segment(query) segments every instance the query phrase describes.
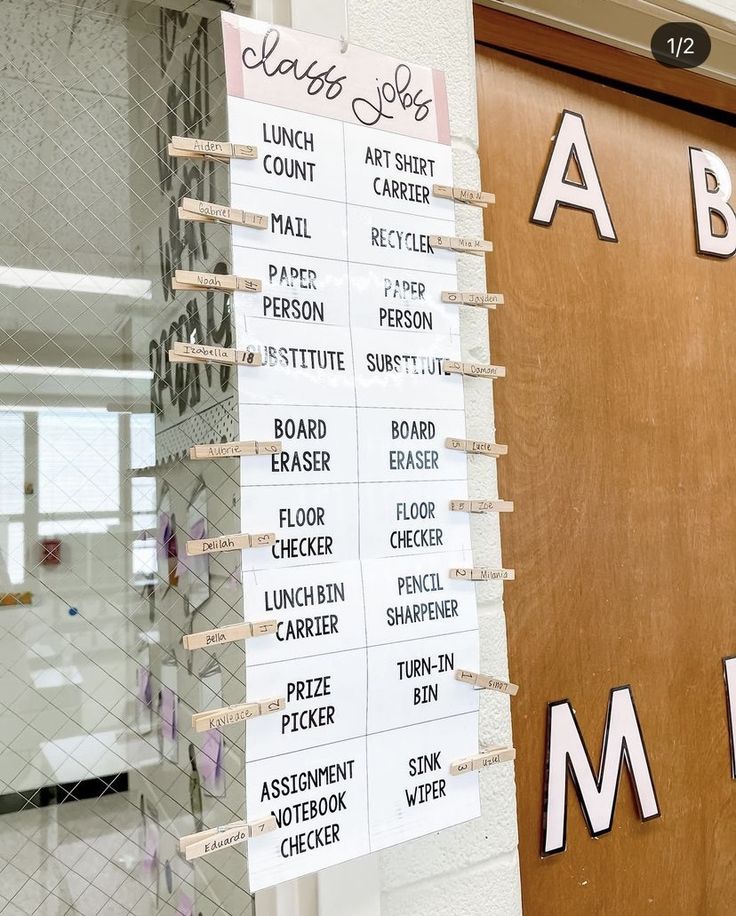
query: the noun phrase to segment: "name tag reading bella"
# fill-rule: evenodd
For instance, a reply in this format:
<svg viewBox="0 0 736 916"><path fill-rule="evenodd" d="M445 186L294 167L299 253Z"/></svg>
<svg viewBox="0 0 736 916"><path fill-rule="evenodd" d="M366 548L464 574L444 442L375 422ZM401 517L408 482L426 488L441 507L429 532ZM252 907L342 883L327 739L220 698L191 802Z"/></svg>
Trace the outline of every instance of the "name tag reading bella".
<svg viewBox="0 0 736 916"><path fill-rule="evenodd" d="M248 823L244 822L236 822L213 829L207 830L180 838L179 843L179 851L185 854L186 860L191 860L227 847L237 845L249 839L277 830L277 820L272 814L268 817Z"/></svg>
<svg viewBox="0 0 736 916"><path fill-rule="evenodd" d="M193 343L181 342L174 342L173 350L169 351L169 361L174 362L180 361L176 357L184 357L186 362L214 362L222 364L234 364L254 367L261 366L263 362L262 354L252 351L246 351L223 347L211 346Z"/></svg>
<svg viewBox="0 0 736 916"><path fill-rule="evenodd" d="M489 365L456 361L444 359L442 363L442 368L443 372L453 374L460 374L471 377L492 379L497 378L502 378L506 376L506 368L502 366Z"/></svg>
<svg viewBox="0 0 736 916"><path fill-rule="evenodd" d="M276 633L278 628L278 620L263 620L261 621L247 622L185 635L181 638L184 648L190 651L199 648L210 647L235 641L253 638Z"/></svg>
<svg viewBox="0 0 736 916"><path fill-rule="evenodd" d="M450 775L461 775L465 773L482 770L487 767L500 763L514 760L516 756L516 752L515 748L494 748L470 757L464 758L453 762L450 767Z"/></svg>
<svg viewBox="0 0 736 916"><path fill-rule="evenodd" d="M187 556L193 556L211 553L231 551L259 547L270 546L276 543L276 535L272 532L262 534L236 534L204 539L187 541L185 547Z"/></svg>
<svg viewBox="0 0 736 916"><path fill-rule="evenodd" d="M499 305L504 304L504 296L499 293L482 293L443 291L441 294L441 301L445 303L458 304L494 309Z"/></svg>
<svg viewBox="0 0 736 916"><path fill-rule="evenodd" d="M474 513L507 512L511 512L515 509L513 501L499 500L471 499L450 500L449 507L451 511L460 511Z"/></svg>
<svg viewBox="0 0 736 916"><path fill-rule="evenodd" d="M460 202L484 208L490 203L495 203L495 195L489 192L487 192L453 186L446 186L437 184L433 184L432 189L433 196L446 199L451 199Z"/></svg>
<svg viewBox="0 0 736 916"><path fill-rule="evenodd" d="M432 248L449 249L457 252L483 255L484 253L493 251L493 246L492 242L482 239L476 239L455 237L440 235L429 235L429 244Z"/></svg>
<svg viewBox="0 0 736 916"><path fill-rule="evenodd" d="M193 460L214 459L246 456L271 455L282 451L282 441L258 441L252 440L237 442L195 445L190 448L189 457Z"/></svg>
<svg viewBox="0 0 736 916"><path fill-rule="evenodd" d="M498 569L483 567L472 567L470 568L451 568L449 574L451 579L471 581L503 581L515 579L515 570L502 568Z"/></svg>
<svg viewBox="0 0 736 916"><path fill-rule="evenodd" d="M506 445L476 440L459 439L447 437L445 441L446 448L476 454L484 454L491 457L496 457L508 454L508 446Z"/></svg>
<svg viewBox="0 0 736 916"><path fill-rule="evenodd" d="M209 222L221 222L233 225L240 225L252 228L264 230L268 228L268 220L267 216L225 206L218 205L208 202L187 198L183 198L178 209L179 219Z"/></svg>
<svg viewBox="0 0 736 916"><path fill-rule="evenodd" d="M202 138L189 138L173 136L168 147L168 156L175 157L197 159L211 159L224 162L232 158L251 160L258 158L257 147L252 145L239 144L209 140Z"/></svg>
<svg viewBox="0 0 736 916"><path fill-rule="evenodd" d="M258 702L234 705L192 715L192 727L197 732L203 732L224 727L229 725L238 724L259 716L276 712L286 708L286 698L280 697Z"/></svg>
<svg viewBox="0 0 736 916"><path fill-rule="evenodd" d="M455 676L456 680L483 689L488 689L514 696L518 693L518 685L496 678L480 674L464 669L455 669Z"/></svg>
<svg viewBox="0 0 736 916"><path fill-rule="evenodd" d="M175 290L185 290L216 289L226 291L251 292L256 293L262 291L262 282L256 279L216 273L208 273L197 271L176 270L170 287Z"/></svg>

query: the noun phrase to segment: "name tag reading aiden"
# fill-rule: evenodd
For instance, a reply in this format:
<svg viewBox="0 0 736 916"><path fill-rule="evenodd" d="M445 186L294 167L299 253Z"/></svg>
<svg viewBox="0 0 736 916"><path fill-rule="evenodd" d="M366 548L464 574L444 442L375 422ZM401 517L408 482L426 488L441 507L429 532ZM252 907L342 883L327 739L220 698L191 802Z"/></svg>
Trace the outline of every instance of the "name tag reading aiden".
<svg viewBox="0 0 736 916"><path fill-rule="evenodd" d="M222 644L276 633L278 628L278 620L262 620L260 621L247 622L185 635L181 638L184 648L191 651L198 648L209 647Z"/></svg>
<svg viewBox="0 0 736 916"><path fill-rule="evenodd" d="M497 691L514 697L518 692L518 685L493 677L480 674L464 669L456 669L455 674L456 680L483 689L488 689Z"/></svg>
<svg viewBox="0 0 736 916"><path fill-rule="evenodd" d="M499 305L504 304L504 296L499 293L480 293L447 291L442 291L441 296L442 303L460 304L479 307L485 307L489 309L494 309Z"/></svg>
<svg viewBox="0 0 736 916"><path fill-rule="evenodd" d="M238 724L253 718L286 709L286 698L280 697L252 703L233 705L192 715L192 726L196 732L203 732L224 727L228 725Z"/></svg>
<svg viewBox="0 0 736 916"><path fill-rule="evenodd" d="M197 271L176 270L171 285L172 290L186 290L215 289L227 291L252 292L256 293L262 291L262 284L261 280L251 278L215 273L208 273Z"/></svg>
<svg viewBox="0 0 736 916"><path fill-rule="evenodd" d="M494 748L470 757L460 759L452 763L450 767L450 775L458 775L481 770L489 766L504 762L513 761L516 756L516 752L515 748Z"/></svg>
<svg viewBox="0 0 736 916"><path fill-rule="evenodd" d="M189 138L173 136L168 146L168 156L175 157L197 159L211 159L224 162L232 158L251 160L258 158L257 146L209 140L202 138Z"/></svg>
<svg viewBox="0 0 736 916"><path fill-rule="evenodd" d="M445 441L446 448L476 454L484 454L488 456L496 457L508 454L508 446L506 445L476 440L459 439L447 437Z"/></svg>
<svg viewBox="0 0 736 916"><path fill-rule="evenodd" d="M170 362L213 362L221 364L230 364L257 367L263 365L263 359L260 353L252 351L183 342L174 342L173 349L169 351L168 356Z"/></svg>
<svg viewBox="0 0 736 916"><path fill-rule="evenodd" d="M193 460L214 459L246 456L271 455L282 452L282 441L260 441L250 440L246 441L224 443L195 445L190 448L189 457Z"/></svg>
<svg viewBox="0 0 736 916"><path fill-rule="evenodd" d="M440 235L429 235L429 245L433 248L447 249L462 253L467 253L479 255L493 251L493 242L482 239L463 238Z"/></svg>
<svg viewBox="0 0 736 916"><path fill-rule="evenodd" d="M193 556L211 553L222 552L252 548L270 546L276 543L276 535L272 532L262 534L236 534L204 539L187 541L185 547L187 556Z"/></svg>
<svg viewBox="0 0 736 916"><path fill-rule="evenodd" d="M449 574L451 579L459 580L474 581L515 580L515 570L502 568L498 569L483 567L473 567L471 568L451 568Z"/></svg>
<svg viewBox="0 0 736 916"><path fill-rule="evenodd" d="M502 378L506 376L506 368L502 366L498 366L457 361L444 359L442 362L442 371L449 374L461 374L467 376L479 378Z"/></svg>
<svg viewBox="0 0 736 916"><path fill-rule="evenodd" d="M234 846L253 838L277 830L277 820L272 814L267 817L248 823L244 821L236 822L213 829L203 831L180 838L179 843L179 851L184 854L188 861L230 846Z"/></svg>
<svg viewBox="0 0 736 916"><path fill-rule="evenodd" d="M268 216L257 214L238 209L189 198L183 198L178 209L178 214L180 219L204 222L219 222L264 230L268 229Z"/></svg>
<svg viewBox="0 0 736 916"><path fill-rule="evenodd" d="M472 499L459 499L450 501L449 507L451 511L460 511L474 513L507 512L514 511L514 501L498 500Z"/></svg>
<svg viewBox="0 0 736 916"><path fill-rule="evenodd" d="M441 198L454 200L460 202L484 208L490 203L495 203L495 195L489 192L482 191L452 186L433 184L432 189L433 196Z"/></svg>

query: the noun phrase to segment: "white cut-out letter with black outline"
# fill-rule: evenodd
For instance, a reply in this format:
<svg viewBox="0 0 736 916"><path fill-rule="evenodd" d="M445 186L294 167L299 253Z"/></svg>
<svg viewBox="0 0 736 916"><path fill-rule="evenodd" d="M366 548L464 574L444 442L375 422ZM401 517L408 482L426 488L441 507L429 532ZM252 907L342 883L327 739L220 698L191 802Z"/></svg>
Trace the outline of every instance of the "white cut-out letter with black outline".
<svg viewBox="0 0 736 916"><path fill-rule="evenodd" d="M690 146L689 155L691 184L696 234L696 247L698 254L728 259L736 255L736 213L729 203L732 191L732 182L730 174L724 162L711 151ZM714 216L719 224L716 228L714 224Z"/></svg>
<svg viewBox="0 0 736 916"><path fill-rule="evenodd" d="M736 779L736 746L734 742L734 734L736 723L736 656L723 658L723 670L726 693L727 724L728 728L730 753L731 773L732 779Z"/></svg>
<svg viewBox="0 0 736 916"><path fill-rule="evenodd" d="M645 821L661 815L642 732L630 687L626 685L612 689L610 694L599 771L596 776L572 706L568 699L550 703L548 708L547 759L543 823L542 856L563 852L566 848L566 835L568 772L572 779L591 837L597 837L611 831L623 763L626 763L635 793L641 819Z"/></svg>
<svg viewBox="0 0 736 916"><path fill-rule="evenodd" d="M617 237L591 149L582 115L565 109L561 115L550 153L537 195L531 219L533 223L550 226L554 219L558 205L589 212L593 215L598 237L602 240L617 242ZM567 177L574 159L580 178L579 183Z"/></svg>

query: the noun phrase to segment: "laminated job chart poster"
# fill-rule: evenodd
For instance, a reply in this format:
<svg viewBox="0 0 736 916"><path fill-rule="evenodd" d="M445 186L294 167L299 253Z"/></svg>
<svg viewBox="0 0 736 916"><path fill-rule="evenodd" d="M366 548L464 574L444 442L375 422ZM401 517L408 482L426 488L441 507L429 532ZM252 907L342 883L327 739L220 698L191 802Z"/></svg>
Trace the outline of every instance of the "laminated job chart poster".
<svg viewBox="0 0 736 916"><path fill-rule="evenodd" d="M230 141L258 146L257 160L231 160L231 206L267 216L267 230L236 226L232 233L234 274L262 280L262 293L235 293L236 345L263 354L263 367L239 367L240 439L282 441L280 453L241 459L242 531L276 533L275 545L243 552L243 583L246 620L278 619L278 634L247 642L247 701L285 696L285 710L247 722L246 751L247 820L275 815L279 829L248 841L252 891L474 818L480 814L478 775L449 776L450 762L478 751L478 692L454 679L454 668L478 669L479 643L474 585L449 578L450 567L472 565L468 515L449 511L450 499L468 498L466 455L445 448L445 438L465 436L462 377L442 372L442 359L460 359L458 306L441 302L442 290L457 291L456 254L430 246L430 235L454 235L454 203L432 196L432 184L453 185L444 74L350 45L341 53L340 42L223 14Z"/></svg>

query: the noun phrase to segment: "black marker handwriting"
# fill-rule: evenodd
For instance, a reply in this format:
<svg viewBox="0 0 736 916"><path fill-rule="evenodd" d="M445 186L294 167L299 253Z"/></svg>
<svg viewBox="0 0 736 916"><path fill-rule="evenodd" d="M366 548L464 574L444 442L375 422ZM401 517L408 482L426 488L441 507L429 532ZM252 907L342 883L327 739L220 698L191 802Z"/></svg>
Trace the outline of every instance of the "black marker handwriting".
<svg viewBox="0 0 736 916"><path fill-rule="evenodd" d="M355 116L361 123L367 126L372 126L378 123L382 118L393 119L394 115L388 112L385 108L399 102L403 111L413 111L415 121L419 122L424 120L428 115L430 110L431 98L422 98L422 90L420 89L413 93L410 89L412 78L411 68L405 64L400 64L396 67L392 81L385 81L376 87L376 96L374 102L359 97L354 99L352 103L352 109Z"/></svg>
<svg viewBox="0 0 736 916"><path fill-rule="evenodd" d="M264 74L270 77L292 73L296 81L309 80L306 91L310 95L317 95L326 89L325 97L331 100L335 99L341 94L346 76L334 76L335 65L319 70L320 63L315 59L305 67L297 58L284 57L272 59L280 41L280 35L277 29L271 28L264 35L260 52L248 46L242 51L242 62L247 69L254 70L262 67ZM303 70L298 70L301 64Z"/></svg>

